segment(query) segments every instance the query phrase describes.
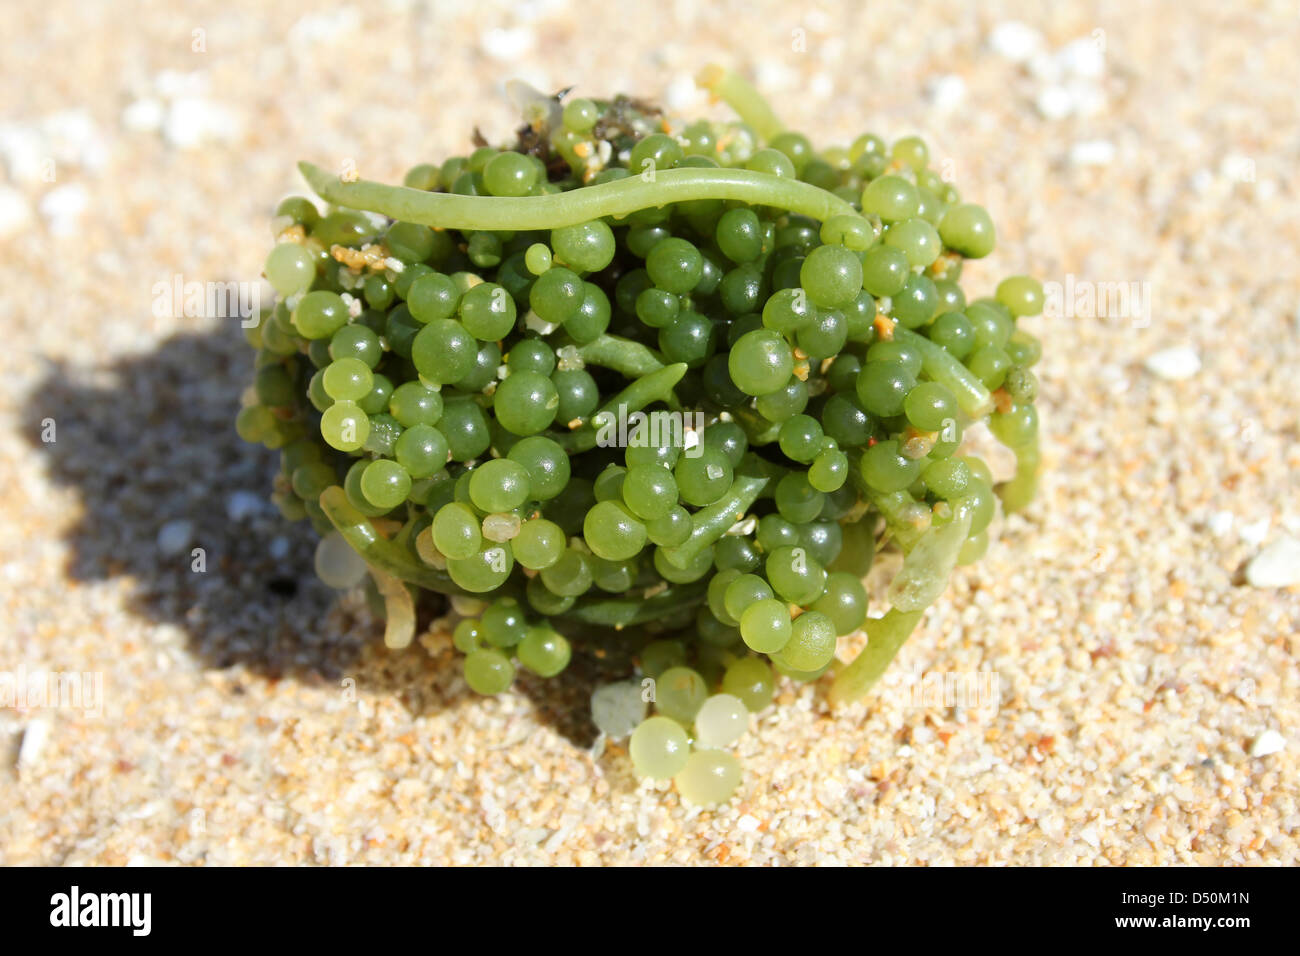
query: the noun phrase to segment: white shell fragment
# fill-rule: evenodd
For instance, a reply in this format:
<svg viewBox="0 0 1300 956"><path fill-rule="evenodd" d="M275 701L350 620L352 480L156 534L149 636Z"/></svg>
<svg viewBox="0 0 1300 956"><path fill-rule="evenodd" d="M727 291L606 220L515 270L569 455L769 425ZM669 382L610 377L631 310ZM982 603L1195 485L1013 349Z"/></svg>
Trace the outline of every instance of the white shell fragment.
<svg viewBox="0 0 1300 956"><path fill-rule="evenodd" d="M1249 752L1251 757L1265 757L1280 752L1285 748L1286 740L1278 731L1270 729L1258 734L1252 742Z"/></svg>
<svg viewBox="0 0 1300 956"><path fill-rule="evenodd" d="M1288 536L1283 536L1274 541L1251 560L1246 569L1245 576L1251 586L1259 588L1274 588L1289 587L1300 583L1300 542Z"/></svg>
<svg viewBox="0 0 1300 956"><path fill-rule="evenodd" d="M1198 354L1191 346L1183 345L1160 350L1147 358L1145 365L1148 371L1163 379L1176 381L1189 379L1201 370L1201 362Z"/></svg>

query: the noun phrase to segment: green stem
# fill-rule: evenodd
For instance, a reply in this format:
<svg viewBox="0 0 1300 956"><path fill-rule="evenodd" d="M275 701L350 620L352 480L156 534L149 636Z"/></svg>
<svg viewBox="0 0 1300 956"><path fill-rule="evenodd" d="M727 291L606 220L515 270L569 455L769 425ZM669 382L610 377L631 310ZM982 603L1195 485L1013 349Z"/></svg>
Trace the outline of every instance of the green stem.
<svg viewBox="0 0 1300 956"><path fill-rule="evenodd" d="M884 493L875 490L860 481L858 487L871 503L874 508L882 514L894 539L905 553L911 550L929 529L928 527L919 527L911 521L909 512L915 512L909 506L918 504L915 498L906 490Z"/></svg>
<svg viewBox="0 0 1300 956"><path fill-rule="evenodd" d="M408 647L413 641L416 631L415 599L404 581L372 565L369 571L385 604L385 644L389 649L399 650Z"/></svg>
<svg viewBox="0 0 1300 956"><path fill-rule="evenodd" d="M349 502L343 489L336 485L328 488L320 494L319 504L329 520L349 544L367 563L391 576L427 589L450 595L466 595L470 593L455 584L447 574L418 562L393 542L380 536L367 518Z"/></svg>
<svg viewBox="0 0 1300 956"><path fill-rule="evenodd" d="M881 618L868 620L865 627L869 643L852 663L837 676L830 691L831 704L847 703L863 697L884 673L921 618L924 610L904 611L892 609Z"/></svg>
<svg viewBox="0 0 1300 956"><path fill-rule="evenodd" d="M932 528L922 535L906 556L902 567L889 586L888 597L893 608L902 611L919 611L929 606L937 600L946 588L962 547L967 539L972 519L972 509L964 502L958 502L955 516L946 524Z"/></svg>
<svg viewBox="0 0 1300 956"><path fill-rule="evenodd" d="M687 363L679 363L669 365L636 379L604 404L592 419L621 412L628 413L639 410L656 401L666 401L672 390L683 377L688 369Z"/></svg>
<svg viewBox="0 0 1300 956"><path fill-rule="evenodd" d="M1017 462L1016 473L1012 479L998 487L998 493L1002 501L1004 511L1009 513L1021 510L1029 505L1036 495L1040 462L1040 455L1038 441L1036 437L1020 445L1010 446L1015 454Z"/></svg>
<svg viewBox="0 0 1300 956"><path fill-rule="evenodd" d="M990 412L993 406L991 395L988 390L978 378L947 350L925 337L901 327L894 329L894 340L910 345L917 350L921 357L923 370L931 379L945 386L953 392L959 406L966 414L976 419L982 418Z"/></svg>
<svg viewBox="0 0 1300 956"><path fill-rule="evenodd" d="M769 482L769 477L737 475L730 490L720 501L699 510L692 516L693 522L691 535L684 544L663 550L663 558L678 567L685 568L701 551L721 538L744 514L753 504Z"/></svg>
<svg viewBox="0 0 1300 956"><path fill-rule="evenodd" d="M626 420L627 416L657 401L671 401L673 388L685 374L688 368L687 363L674 363L636 379L597 410L589 421L566 435L560 436L557 440L566 450L572 453L590 450L597 445L601 429L608 427L607 418L615 425L620 414Z"/></svg>
<svg viewBox="0 0 1300 956"><path fill-rule="evenodd" d="M884 672L915 627L923 613L945 590L970 529L973 512L968 500L958 500L952 521L923 532L907 553L902 567L891 583L888 592L891 608L882 618L866 622L868 645L837 678L831 692L832 701L838 703L854 700L866 694Z"/></svg>
<svg viewBox="0 0 1300 956"><path fill-rule="evenodd" d="M437 193L361 180L347 182L310 163L302 162L298 167L312 188L325 200L336 205L383 214L391 218L442 229L504 231L549 230L583 223L608 216L619 219L643 209L699 199L722 199L779 207L822 222L837 214L859 215L852 205L825 190L800 181L748 170L716 168L684 168L659 171L650 182L639 175L555 194L514 198Z"/></svg>
<svg viewBox="0 0 1300 956"><path fill-rule="evenodd" d="M660 618L667 614L698 603L703 599L708 585L703 582L693 582L689 584L672 587L650 598L631 595L623 597L582 600L558 618L574 620L593 625L620 628Z"/></svg>
<svg viewBox="0 0 1300 956"><path fill-rule="evenodd" d="M750 83L738 74L715 65L710 65L700 72L696 82L729 105L744 122L751 126L763 141L770 141L783 131L784 127L766 101Z"/></svg>
<svg viewBox="0 0 1300 956"><path fill-rule="evenodd" d="M614 335L603 334L594 340L578 347L579 354L585 364L593 364L616 371L628 378L638 378L663 368L664 363L656 352L641 343Z"/></svg>

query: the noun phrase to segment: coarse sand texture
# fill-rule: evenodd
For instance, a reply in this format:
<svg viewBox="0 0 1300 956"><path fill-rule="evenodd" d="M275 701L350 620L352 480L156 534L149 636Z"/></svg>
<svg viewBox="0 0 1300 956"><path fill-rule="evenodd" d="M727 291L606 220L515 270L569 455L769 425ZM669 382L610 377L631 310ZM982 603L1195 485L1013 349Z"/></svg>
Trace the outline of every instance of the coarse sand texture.
<svg viewBox="0 0 1300 956"><path fill-rule="evenodd" d="M0 70L0 328L0 605L0 864L390 864L869 863L1296 864L1300 714L1300 271L1299 143L1294 115L1300 23L1289 3L1230 8L1202 1L1060 5L912 3L519 4L342 6L232 2L132 7L60 0L10 11ZM783 117L819 144L850 143L861 131L925 137L933 162L998 223L998 249L961 276L972 299L1009 274L1034 274L1048 286L1049 313L1021 322L1044 342L1039 395L1044 468L1038 499L1027 511L996 520L989 553L955 577L868 699L832 710L828 678L803 686L784 681L735 747L745 773L733 799L714 810L689 806L670 785L635 780L624 742L594 745L587 698L602 674L588 661L554 682L520 678L511 692L484 700L466 687L447 627L433 621L405 651L389 651L362 595L331 592L313 575L311 529L285 523L266 499L277 456L242 443L231 427L251 366L238 323L187 297L187 283L252 283L272 246L271 213L282 196L303 192L300 158L393 183L412 165L468 151L476 125L491 143L509 140L517 117L502 82L518 76L539 89L647 95L680 115L726 116L691 79L714 60L750 78ZM881 566L867 584L879 596L894 569Z"/></svg>

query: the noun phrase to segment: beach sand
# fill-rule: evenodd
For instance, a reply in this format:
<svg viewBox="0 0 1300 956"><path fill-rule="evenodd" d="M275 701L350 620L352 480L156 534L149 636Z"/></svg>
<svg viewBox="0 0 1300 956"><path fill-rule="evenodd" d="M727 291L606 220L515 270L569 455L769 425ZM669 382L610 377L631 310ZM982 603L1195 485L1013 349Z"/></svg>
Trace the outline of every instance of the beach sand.
<svg viewBox="0 0 1300 956"><path fill-rule="evenodd" d="M0 709L0 863L739 864L1295 864L1300 823L1300 588L1286 542L1300 537L1300 299L1295 98L1300 27L1293 3L867 4L466 4L379 2L326 10L309 3L98 4L58 0L11 9L0 73L0 324L8 341L0 360L0 672L59 672L97 701ZM446 630L435 627L407 652L385 652L362 600L337 596L312 578L310 530L285 526L265 502L275 456L243 446L230 428L250 362L235 321L156 314L174 281L255 281L271 242L269 214L280 197L303 189L294 162L353 163L365 178L396 181L408 166L466 150L475 124L494 142L508 138L516 118L500 87L510 77L596 95L622 90L658 99L679 113L723 115L690 81L711 60L745 71L770 97L779 115L823 144L846 143L862 131L927 137L938 167L999 223L999 250L965 271L971 298L1020 271L1064 286L1135 291L1123 314L1098 314L1073 295L1064 314L1025 321L1046 343L1040 373L1045 472L1038 502L999 525L988 556L956 577L870 699L832 713L825 682L785 686L738 747L746 777L729 805L707 810L685 806L671 787L638 783L620 745L594 755L583 711L591 673L480 700L464 686ZM913 692L924 680L997 680L989 707L960 707Z"/></svg>

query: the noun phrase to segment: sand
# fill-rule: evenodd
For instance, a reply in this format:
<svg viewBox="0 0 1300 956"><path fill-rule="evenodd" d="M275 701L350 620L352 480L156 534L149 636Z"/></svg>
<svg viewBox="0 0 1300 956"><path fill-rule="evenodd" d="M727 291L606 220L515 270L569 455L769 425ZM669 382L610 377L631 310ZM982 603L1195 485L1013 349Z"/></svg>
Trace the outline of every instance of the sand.
<svg viewBox="0 0 1300 956"><path fill-rule="evenodd" d="M0 708L0 863L1001 864L1296 863L1300 716L1300 592L1285 541L1300 536L1297 134L1293 115L1300 27L1291 3L1005 4L698 4L577 6L548 0L497 6L377 2L328 11L304 2L104 5L57 0L9 11L0 83L6 118L0 126L0 321L9 343L0 358L0 673L67 673L101 701ZM501 140L514 122L499 81L519 75L541 87L650 94L689 114L709 109L689 80L713 59L754 75L780 112L824 143L847 142L860 131L926 135L941 166L999 222L999 251L966 272L972 297L1017 271L1065 284L1139 283L1123 316L1076 308L1028 322L1047 342L1041 371L1046 473L1038 503L1002 523L987 558L960 573L896 662L893 682L865 702L831 713L825 683L785 687L739 745L746 778L728 806L691 809L668 787L637 783L620 746L592 754L589 728L571 713L588 691L583 675L481 701L462 684L446 632L436 627L406 653L385 653L363 604L312 581L309 534L283 525L263 503L273 457L243 447L229 428L249 362L233 320L155 314L161 290L175 281L255 281L270 242L269 209L299 184L293 162L354 163L366 178L395 180L407 166L465 148L473 125ZM917 698L903 680L997 677L995 705L982 709ZM1248 566L1271 546L1275 567Z"/></svg>

